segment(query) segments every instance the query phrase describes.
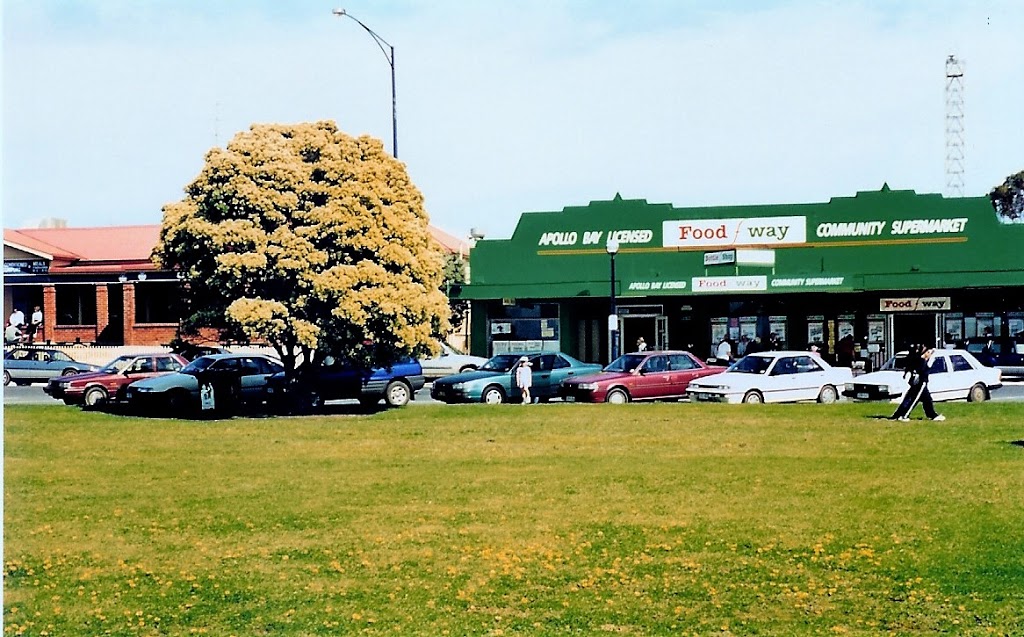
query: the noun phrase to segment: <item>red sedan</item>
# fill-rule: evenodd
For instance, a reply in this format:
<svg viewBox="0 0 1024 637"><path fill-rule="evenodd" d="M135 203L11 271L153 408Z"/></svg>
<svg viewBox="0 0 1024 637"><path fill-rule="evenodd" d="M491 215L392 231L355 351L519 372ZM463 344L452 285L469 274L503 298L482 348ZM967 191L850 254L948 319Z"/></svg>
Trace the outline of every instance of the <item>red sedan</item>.
<svg viewBox="0 0 1024 637"><path fill-rule="evenodd" d="M559 394L565 401L623 403L642 400L677 399L686 397L688 384L695 379L722 372L724 368L707 366L703 361L686 351L650 351L626 354L613 361L600 373L566 380L561 383Z"/></svg>
<svg viewBox="0 0 1024 637"><path fill-rule="evenodd" d="M178 371L189 362L177 354L169 353L145 353L124 355L113 360L98 371L49 379L44 391L56 399L60 399L70 405L75 404L94 407L109 401L120 401L124 399L124 391L128 384L143 379Z"/></svg>

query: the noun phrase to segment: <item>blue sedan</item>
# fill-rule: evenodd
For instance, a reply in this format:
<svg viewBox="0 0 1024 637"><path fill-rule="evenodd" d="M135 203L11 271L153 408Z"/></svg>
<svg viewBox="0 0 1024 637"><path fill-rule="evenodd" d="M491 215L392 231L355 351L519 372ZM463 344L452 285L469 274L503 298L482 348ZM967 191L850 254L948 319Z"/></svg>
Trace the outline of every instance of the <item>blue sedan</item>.
<svg viewBox="0 0 1024 637"><path fill-rule="evenodd" d="M522 356L529 358L532 366L532 396L543 402L557 395L560 383L564 380L601 371L601 365L584 363L566 354L557 352L526 352L528 353L500 354L492 357L477 370L445 377L434 382L431 391L431 398L448 403L481 402L491 404L523 400L513 381L514 368Z"/></svg>
<svg viewBox="0 0 1024 637"><path fill-rule="evenodd" d="M53 349L26 347L16 347L4 353L4 386L8 385L13 382L19 385L28 384L34 382L46 382L52 377L97 371L99 366L76 361L62 351Z"/></svg>

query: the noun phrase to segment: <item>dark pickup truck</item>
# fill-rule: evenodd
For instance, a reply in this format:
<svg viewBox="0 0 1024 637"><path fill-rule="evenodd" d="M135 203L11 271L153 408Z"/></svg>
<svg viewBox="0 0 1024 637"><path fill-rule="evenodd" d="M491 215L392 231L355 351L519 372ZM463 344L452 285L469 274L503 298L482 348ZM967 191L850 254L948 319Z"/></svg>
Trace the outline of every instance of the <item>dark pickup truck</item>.
<svg viewBox="0 0 1024 637"><path fill-rule="evenodd" d="M382 399L388 407L402 407L415 398L415 392L424 387L425 379L419 362L407 359L385 368L359 368L336 362L315 368L289 383L283 373L272 376L267 383L268 403L306 411L319 408L325 400L355 399L365 406L377 405Z"/></svg>

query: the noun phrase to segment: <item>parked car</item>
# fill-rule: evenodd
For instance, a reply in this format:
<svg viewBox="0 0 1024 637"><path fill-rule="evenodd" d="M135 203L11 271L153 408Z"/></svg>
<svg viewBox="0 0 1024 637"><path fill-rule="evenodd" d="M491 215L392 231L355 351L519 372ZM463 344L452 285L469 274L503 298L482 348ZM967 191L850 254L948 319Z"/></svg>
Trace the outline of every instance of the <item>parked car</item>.
<svg viewBox="0 0 1024 637"><path fill-rule="evenodd" d="M966 349L985 366L997 368L1002 371L1004 376L1024 376L1024 338L1006 338L978 337L968 339Z"/></svg>
<svg viewBox="0 0 1024 637"><path fill-rule="evenodd" d="M181 370L189 362L178 354L158 352L159 353L130 354L117 357L97 371L59 377L50 379L43 390L53 398L63 400L65 404L92 407L111 401L124 401L126 387L133 382Z"/></svg>
<svg viewBox="0 0 1024 637"><path fill-rule="evenodd" d="M126 389L126 399L131 409L144 411L161 410L172 416L185 415L194 411L230 410L243 406L259 405L265 401L267 379L273 375L282 372L284 368L280 362L269 357L255 354L218 354L199 357L177 372L146 379L131 383Z"/></svg>
<svg viewBox="0 0 1024 637"><path fill-rule="evenodd" d="M477 369L483 365L488 359L481 357L464 354L445 343L440 343L441 352L438 356L419 360L423 375L428 379L435 379Z"/></svg>
<svg viewBox="0 0 1024 637"><path fill-rule="evenodd" d="M405 359L385 368L364 368L347 365L330 357L322 365L289 383L283 372L275 375L269 379L267 390L269 399L277 407L295 407L304 410L320 408L326 400L356 399L365 406L377 405L382 399L388 407L402 407L415 398L415 393L426 384L420 363L412 359Z"/></svg>
<svg viewBox="0 0 1024 637"><path fill-rule="evenodd" d="M52 377L62 375L66 376L79 373L98 370L100 366L91 364L79 362L75 360L62 351L54 349L30 347L16 347L4 352L4 370L3 377L5 386L13 382L18 385L24 385L36 382L45 382Z"/></svg>
<svg viewBox="0 0 1024 637"><path fill-rule="evenodd" d="M733 364L724 372L692 381L687 392L691 400L736 403L770 403L815 400L821 403L835 403L839 398L839 392L852 378L851 369L844 367L833 367L815 353L796 351L767 351L745 356Z"/></svg>
<svg viewBox="0 0 1024 637"><path fill-rule="evenodd" d="M985 366L968 351L937 349L933 351L929 374L928 389L934 401L966 400L970 402L981 402L990 398L991 392L1002 386L1001 370ZM910 386L905 374L905 362L908 352L900 352L891 358L877 371L859 376L846 383L843 395L855 400L878 400L899 402Z"/></svg>
<svg viewBox="0 0 1024 637"><path fill-rule="evenodd" d="M632 401L665 399L686 397L689 384L695 379L722 372L722 367L710 367L691 353L683 351L647 351L622 355L612 362L600 374L579 376L561 382L559 394L566 401L624 403Z"/></svg>
<svg viewBox="0 0 1024 637"><path fill-rule="evenodd" d="M532 397L544 402L558 395L560 383L575 376L594 374L601 371L601 365L584 363L568 355L557 352L527 352L521 353L496 355L487 361L477 370L445 377L434 382L431 391L432 398L448 403L482 402L489 404L495 404L522 399L513 381L514 368L523 355L530 360L532 368Z"/></svg>

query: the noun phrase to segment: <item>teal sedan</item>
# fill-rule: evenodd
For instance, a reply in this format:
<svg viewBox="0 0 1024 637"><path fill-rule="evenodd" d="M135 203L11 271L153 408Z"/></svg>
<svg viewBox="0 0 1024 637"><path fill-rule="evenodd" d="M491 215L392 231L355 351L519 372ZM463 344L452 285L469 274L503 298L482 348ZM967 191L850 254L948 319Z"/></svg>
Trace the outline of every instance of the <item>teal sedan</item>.
<svg viewBox="0 0 1024 637"><path fill-rule="evenodd" d="M476 370L445 377L434 381L431 391L431 398L448 403L463 403L480 402L488 404L498 404L506 402L522 402L521 395L513 380L514 370L521 357L529 357L532 367L532 396L543 403L557 395L561 381L584 375L601 372L601 365L584 363L563 353L555 352L527 352L511 354L500 354L493 357Z"/></svg>

